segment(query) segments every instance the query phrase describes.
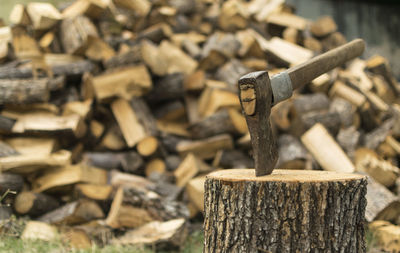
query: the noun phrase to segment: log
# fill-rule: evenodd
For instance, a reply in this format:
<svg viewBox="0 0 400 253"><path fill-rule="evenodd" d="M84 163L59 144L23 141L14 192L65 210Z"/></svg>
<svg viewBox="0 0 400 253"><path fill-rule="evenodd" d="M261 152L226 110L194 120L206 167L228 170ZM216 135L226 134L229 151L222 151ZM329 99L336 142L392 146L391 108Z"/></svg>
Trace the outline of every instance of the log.
<svg viewBox="0 0 400 253"><path fill-rule="evenodd" d="M140 96L144 94L152 88L152 83L151 78L145 66L141 65L132 66L114 69L111 71L91 78L87 81L89 86L93 87L97 99L101 100L105 100L112 97L117 96L128 99L128 100L135 96Z"/></svg>
<svg viewBox="0 0 400 253"><path fill-rule="evenodd" d="M31 153L40 154L50 154L54 151L56 150L57 144L58 144L56 139L54 138L36 137L12 137L14 138L9 138L4 141L18 152L18 153L23 154L33 154Z"/></svg>
<svg viewBox="0 0 400 253"><path fill-rule="evenodd" d="M17 25L28 26L31 21L26 9L24 5L22 4L15 4L13 8L10 13L9 18L11 24Z"/></svg>
<svg viewBox="0 0 400 253"><path fill-rule="evenodd" d="M96 167L102 168L108 170L117 169L121 169L127 172L136 172L139 168L143 166L144 162L140 155L134 151L129 151L127 152L86 152L83 156L83 161L87 164Z"/></svg>
<svg viewBox="0 0 400 253"><path fill-rule="evenodd" d="M174 219L169 221L163 222L155 221L144 225L134 230L129 230L128 232L112 241L112 244L121 245L135 245L140 246L147 245L151 245L159 249L165 248L169 249L173 248L177 248L183 245L187 237L188 233L188 228L185 219Z"/></svg>
<svg viewBox="0 0 400 253"><path fill-rule="evenodd" d="M244 117L234 109L223 109L207 117L189 126L188 129L191 133L191 137L198 139L206 138L220 134L227 133L234 135L243 135L248 131L246 123Z"/></svg>
<svg viewBox="0 0 400 253"><path fill-rule="evenodd" d="M231 136L227 134L219 135L205 139L194 141L182 141L178 143L176 148L180 155L184 156L189 153L192 153L201 159L206 159L211 158L215 156L216 151L224 149L233 149L233 141Z"/></svg>
<svg viewBox="0 0 400 253"><path fill-rule="evenodd" d="M81 250L88 249L92 247L92 242L87 233L83 230L78 228L73 228L65 227L60 229L60 233L62 238L63 243L68 243L69 247L70 245L75 251L76 249Z"/></svg>
<svg viewBox="0 0 400 253"><path fill-rule="evenodd" d="M0 172L0 195L2 195L6 192L8 191L12 191L17 193L21 191L23 187L24 183L24 181L23 177L17 174L14 174L2 172L1 174Z"/></svg>
<svg viewBox="0 0 400 253"><path fill-rule="evenodd" d="M373 222L368 225L369 230L371 231L373 236L374 242L378 247L385 251L390 252L395 252L400 251L400 244L397 238L400 236L400 227L394 225L389 222L380 220L378 220Z"/></svg>
<svg viewBox="0 0 400 253"><path fill-rule="evenodd" d="M113 200L109 213L105 222L107 225L113 228L136 228L154 220L154 218L149 214L147 210L139 207L134 207L123 202L124 200L124 192L123 188L119 188L116 193Z"/></svg>
<svg viewBox="0 0 400 253"><path fill-rule="evenodd" d="M134 111L130 105L129 102L122 98L116 100L111 104L111 108L120 128L128 147L133 147L143 139L147 137L145 130L139 121Z"/></svg>
<svg viewBox="0 0 400 253"><path fill-rule="evenodd" d="M71 152L66 150L60 150L50 154L39 154L35 153L23 154L5 157L0 157L0 167L2 171L7 171L20 174L25 174L48 168L60 166L65 166L71 162Z"/></svg>
<svg viewBox="0 0 400 253"><path fill-rule="evenodd" d="M112 190L112 186L103 184L76 184L74 190L76 196L81 197L87 198L92 200L101 201L105 201L109 199L111 195Z"/></svg>
<svg viewBox="0 0 400 253"><path fill-rule="evenodd" d="M245 168L254 167L254 160L246 153L240 150L234 149L232 150L222 150L218 151L213 161L212 166L216 168L228 168L226 169L235 168Z"/></svg>
<svg viewBox="0 0 400 253"><path fill-rule="evenodd" d="M100 17L105 11L107 7L107 6L104 1L94 0L79 0L74 2L69 6L62 11L62 14L64 18L73 18L80 15L84 15L93 19L96 19Z"/></svg>
<svg viewBox="0 0 400 253"><path fill-rule="evenodd" d="M2 95L0 98L0 105L9 104L29 104L34 103L47 102L49 99L48 79L34 80L24 80L22 79L18 80L0 79L0 92Z"/></svg>
<svg viewBox="0 0 400 253"><path fill-rule="evenodd" d="M44 222L34 221L28 221L22 233L21 238L21 239L26 240L35 240L52 241L58 238L59 235L56 227L48 224Z"/></svg>
<svg viewBox="0 0 400 253"><path fill-rule="evenodd" d="M59 202L54 198L48 195L41 193L36 193L26 191L28 192L22 192L18 194L15 200L14 207L17 213L21 215L28 215L31 217L36 217L42 215L51 211L59 207Z"/></svg>
<svg viewBox="0 0 400 253"><path fill-rule="evenodd" d="M325 16L320 18L311 24L310 30L313 35L317 37L323 37L328 35L336 31L337 30L337 26L335 22L332 18L328 16Z"/></svg>
<svg viewBox="0 0 400 253"><path fill-rule="evenodd" d="M18 118L12 129L12 133L31 133L56 134L60 134L66 136L74 136L78 138L83 137L85 134L87 129L86 125L83 120L79 115L75 114L64 116L58 116L51 113L46 113L37 111L39 112L25 113L21 114Z"/></svg>
<svg viewBox="0 0 400 253"><path fill-rule="evenodd" d="M318 123L317 123L301 137L301 140L304 145L324 169L330 171L353 173L355 170L354 166L350 160L341 148L333 138L328 132L325 127Z"/></svg>
<svg viewBox="0 0 400 253"><path fill-rule="evenodd" d="M176 180L176 185L180 187L184 187L189 181L199 173L202 172L206 172L210 170L209 166L201 160L191 153L189 153L180 164L176 169L174 172L174 176Z"/></svg>
<svg viewBox="0 0 400 253"><path fill-rule="evenodd" d="M278 143L278 148L279 158L277 164L277 168L286 169L293 169L300 170L305 168L305 164L308 158L308 152L298 139L291 135L284 134L279 136Z"/></svg>
<svg viewBox="0 0 400 253"><path fill-rule="evenodd" d="M368 176L367 196L366 194L367 203L365 215L366 220L369 222L376 220L384 220L394 222L398 219L399 215L400 202L397 196L396 196L384 186L377 182L372 178Z"/></svg>
<svg viewBox="0 0 400 253"><path fill-rule="evenodd" d="M199 113L202 117L206 117L211 115L221 108L225 108L227 107L240 109L240 102L238 96L234 93L225 89L215 88L206 88L202 93L199 99L199 103L198 107Z"/></svg>
<svg viewBox="0 0 400 253"><path fill-rule="evenodd" d="M217 171L208 175L205 184L204 252L259 252L328 251L365 252L365 220L364 215L366 203L365 197L367 184L366 178L360 175L332 172L289 170L274 170L271 175L260 177L255 177L254 170L243 169Z"/></svg>
<svg viewBox="0 0 400 253"><path fill-rule="evenodd" d="M395 185L396 181L400 174L400 170L399 168L384 160L381 160L376 157L370 155L366 155L362 157L360 155L358 160L357 158L355 164L357 171L367 173L379 183L389 188Z"/></svg>
<svg viewBox="0 0 400 253"><path fill-rule="evenodd" d="M204 185L206 178L205 176L201 176L193 178L189 181L186 187L186 191L188 195L190 202L195 206L198 211L204 212Z"/></svg>
<svg viewBox="0 0 400 253"><path fill-rule="evenodd" d="M0 157L4 157L16 155L20 154L19 152L12 147L6 143L2 141L0 141Z"/></svg>
<svg viewBox="0 0 400 253"><path fill-rule="evenodd" d="M54 210L39 217L38 220L44 222L56 225L75 225L84 223L95 219L99 219L104 218L104 214L101 208L94 201L88 200L82 200L71 202Z"/></svg>
<svg viewBox="0 0 400 253"><path fill-rule="evenodd" d="M166 166L165 162L162 159L156 158L151 160L146 164L145 171L145 175L149 178L151 178L152 174L155 173L160 174L164 174L166 171Z"/></svg>
<svg viewBox="0 0 400 253"><path fill-rule="evenodd" d="M107 171L93 167L86 166L81 164L77 164L58 168L53 170L47 171L41 176L36 178L32 184L33 190L35 192L41 192L52 189L56 189L65 186L72 185L78 183L106 184L107 180Z"/></svg>
<svg viewBox="0 0 400 253"><path fill-rule="evenodd" d="M86 50L88 46L91 37L99 37L96 27L90 20L90 19L84 16L77 16L73 18L68 18L63 20L60 27L60 36L63 47L66 53L71 54L75 54L82 55Z"/></svg>
<svg viewBox="0 0 400 253"><path fill-rule="evenodd" d="M56 24L58 23L58 21L62 19L62 15L61 14L52 4L48 3L43 3L35 2L33 3L29 3L27 6L27 11L32 22L34 29L39 30L44 30L48 29L52 27Z"/></svg>

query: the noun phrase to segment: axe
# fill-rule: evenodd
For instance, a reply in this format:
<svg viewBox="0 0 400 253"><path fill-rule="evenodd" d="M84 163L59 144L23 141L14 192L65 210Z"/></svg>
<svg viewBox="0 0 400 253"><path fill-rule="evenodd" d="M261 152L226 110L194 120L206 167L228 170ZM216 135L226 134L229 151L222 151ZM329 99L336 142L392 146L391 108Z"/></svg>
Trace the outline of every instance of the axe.
<svg viewBox="0 0 400 253"><path fill-rule="evenodd" d="M238 82L239 94L240 103L249 129L253 151L253 155L255 162L255 168L256 176L261 176L271 174L277 162L278 156L276 144L270 125L269 119L272 106L291 97L294 89L298 88L310 82L314 79L322 74L327 72L362 54L366 45L362 39L356 39L348 43L311 59L306 62L291 68L274 76L270 79L267 71L252 72L241 77Z"/></svg>

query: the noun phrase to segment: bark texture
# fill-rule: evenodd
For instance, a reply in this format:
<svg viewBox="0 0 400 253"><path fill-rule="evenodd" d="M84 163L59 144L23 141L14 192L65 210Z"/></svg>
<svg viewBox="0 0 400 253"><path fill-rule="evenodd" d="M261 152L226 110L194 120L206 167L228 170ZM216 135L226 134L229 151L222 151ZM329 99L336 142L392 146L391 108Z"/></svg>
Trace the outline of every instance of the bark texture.
<svg viewBox="0 0 400 253"><path fill-rule="evenodd" d="M313 171L275 170L271 176L255 177L253 170L242 170L225 170L213 173L208 176L205 183L205 216L204 227L205 231L204 246L204 252L365 252L365 226L366 190L367 182L365 177L359 175L331 172Z"/></svg>

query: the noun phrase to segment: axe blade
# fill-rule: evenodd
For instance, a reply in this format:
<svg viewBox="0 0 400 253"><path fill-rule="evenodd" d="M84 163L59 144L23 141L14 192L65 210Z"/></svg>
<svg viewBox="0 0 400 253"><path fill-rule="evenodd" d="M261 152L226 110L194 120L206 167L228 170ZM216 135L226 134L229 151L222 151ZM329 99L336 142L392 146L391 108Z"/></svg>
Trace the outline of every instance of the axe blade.
<svg viewBox="0 0 400 253"><path fill-rule="evenodd" d="M253 155L255 163L255 168L256 176L261 176L271 174L276 164L278 158L277 147L272 131L270 121L270 115L272 104L272 92L269 75L266 71L259 71L250 73L241 77L238 82L239 90L239 97L242 109L249 129L253 151Z"/></svg>

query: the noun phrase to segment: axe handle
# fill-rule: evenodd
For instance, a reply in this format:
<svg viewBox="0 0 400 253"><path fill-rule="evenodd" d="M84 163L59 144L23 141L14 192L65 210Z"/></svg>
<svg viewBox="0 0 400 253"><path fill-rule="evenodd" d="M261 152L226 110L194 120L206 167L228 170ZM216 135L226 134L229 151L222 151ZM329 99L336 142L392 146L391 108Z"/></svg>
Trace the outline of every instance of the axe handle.
<svg viewBox="0 0 400 253"><path fill-rule="evenodd" d="M292 84L293 90L302 86L310 82L317 77L335 68L356 57L360 56L363 52L365 47L365 42L361 39L356 39L339 47L329 51L313 58L308 61L287 70Z"/></svg>

